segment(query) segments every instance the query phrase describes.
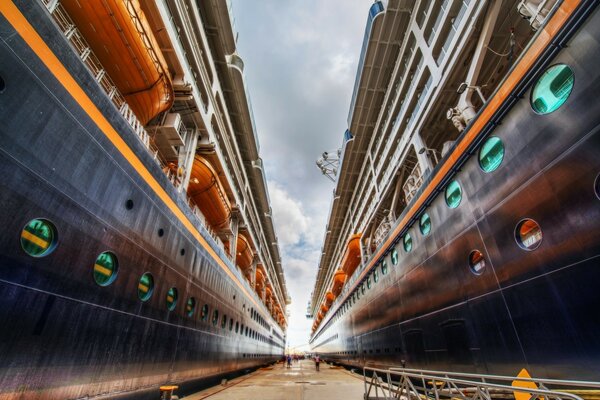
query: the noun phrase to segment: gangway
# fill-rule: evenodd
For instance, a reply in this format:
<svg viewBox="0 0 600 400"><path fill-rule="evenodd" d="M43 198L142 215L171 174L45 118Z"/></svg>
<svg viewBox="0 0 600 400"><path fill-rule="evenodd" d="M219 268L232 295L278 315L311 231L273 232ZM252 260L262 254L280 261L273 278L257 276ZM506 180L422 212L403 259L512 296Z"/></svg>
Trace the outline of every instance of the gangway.
<svg viewBox="0 0 600 400"><path fill-rule="evenodd" d="M420 400L426 399L437 400L549 400L580 400L598 398L600 393L600 382L547 379L530 378L527 373L516 376L485 375L481 374L399 368L390 368L386 369L366 367L363 369L364 391L364 400L387 399Z"/></svg>

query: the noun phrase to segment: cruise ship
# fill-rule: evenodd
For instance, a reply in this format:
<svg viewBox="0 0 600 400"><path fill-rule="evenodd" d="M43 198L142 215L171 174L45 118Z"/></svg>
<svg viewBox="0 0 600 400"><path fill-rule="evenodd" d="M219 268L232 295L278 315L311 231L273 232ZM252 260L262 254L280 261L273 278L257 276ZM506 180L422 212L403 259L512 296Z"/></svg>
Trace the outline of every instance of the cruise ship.
<svg viewBox="0 0 600 400"><path fill-rule="evenodd" d="M326 360L352 367L405 368L515 376L524 369L532 376L563 379L600 380L600 290L600 100L600 13L595 0L451 0L415 1L374 1L369 12L335 183L309 314L314 319L310 341L312 350Z"/></svg>
<svg viewBox="0 0 600 400"><path fill-rule="evenodd" d="M179 385L179 394L186 394L209 380L268 364L283 356L288 321L285 308L289 301L242 60L236 49L237 34L229 0L114 0L92 1L64 0L1 0L0 5L0 218L3 228L0 245L0 399L157 398L159 385Z"/></svg>

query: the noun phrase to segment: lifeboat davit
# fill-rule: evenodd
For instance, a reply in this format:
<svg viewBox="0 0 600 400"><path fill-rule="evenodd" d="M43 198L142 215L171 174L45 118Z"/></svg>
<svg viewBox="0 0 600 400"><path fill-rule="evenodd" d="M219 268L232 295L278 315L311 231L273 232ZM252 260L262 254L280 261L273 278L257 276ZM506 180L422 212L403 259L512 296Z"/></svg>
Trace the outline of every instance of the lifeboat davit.
<svg viewBox="0 0 600 400"><path fill-rule="evenodd" d="M60 0L63 6L120 92L124 95L129 106L143 125L163 111L170 109L173 103L173 88L166 62L150 26L141 8L138 0L108 0L98 1Z"/></svg>
<svg viewBox="0 0 600 400"><path fill-rule="evenodd" d="M252 265L254 254L252 248L248 239L243 234L239 234L237 239L236 258L236 263L243 271L249 270Z"/></svg>
<svg viewBox="0 0 600 400"><path fill-rule="evenodd" d="M332 292L335 297L339 296L344 285L346 281L347 277L346 273L343 270L339 269L335 272L334 276L332 288L331 292Z"/></svg>
<svg viewBox="0 0 600 400"><path fill-rule="evenodd" d="M213 229L218 230L226 228L228 225L231 212L231 206L217 173L210 163L203 157L196 154L193 165L188 190L188 194L204 215L208 223Z"/></svg>
<svg viewBox="0 0 600 400"><path fill-rule="evenodd" d="M341 267L344 273L349 277L353 274L357 267L360 261L360 243L361 233L352 236L348 242L346 251L342 260Z"/></svg>

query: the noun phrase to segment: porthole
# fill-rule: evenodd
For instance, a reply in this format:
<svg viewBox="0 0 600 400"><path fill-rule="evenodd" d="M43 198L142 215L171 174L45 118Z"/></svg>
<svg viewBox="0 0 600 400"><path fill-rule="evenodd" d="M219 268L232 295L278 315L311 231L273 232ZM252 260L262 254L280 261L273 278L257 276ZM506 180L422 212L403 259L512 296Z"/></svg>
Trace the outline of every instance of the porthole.
<svg viewBox="0 0 600 400"><path fill-rule="evenodd" d="M201 310L201 312L200 317L202 321L206 321L207 317L208 319L209 308L208 304L204 304Z"/></svg>
<svg viewBox="0 0 600 400"><path fill-rule="evenodd" d="M126 209L129 210L133 209L134 205L134 204L133 200L129 199L128 199L125 204Z"/></svg>
<svg viewBox="0 0 600 400"><path fill-rule="evenodd" d="M398 256L398 252L396 248L393 248L391 254L391 260L393 265L398 265L399 260Z"/></svg>
<svg viewBox="0 0 600 400"><path fill-rule="evenodd" d="M167 308L169 311L173 311L175 308L177 303L178 297L178 292L176 288L173 287L168 290L166 298L166 302Z"/></svg>
<svg viewBox="0 0 600 400"><path fill-rule="evenodd" d="M492 136L487 138L481 147L478 158L480 167L484 172L488 173L492 172L498 168L503 161L504 153L504 146L502 140L498 137Z"/></svg>
<svg viewBox="0 0 600 400"><path fill-rule="evenodd" d="M138 284L138 296L141 301L147 301L152 295L154 287L154 281L153 276L149 273L144 273L141 277Z"/></svg>
<svg viewBox="0 0 600 400"><path fill-rule="evenodd" d="M524 219L517 224L515 231L515 238L518 244L522 249L530 251L537 249L541 243L543 235L540 227L538 223L531 219Z"/></svg>
<svg viewBox="0 0 600 400"><path fill-rule="evenodd" d="M365 286L364 282L361 286L361 292L364 296L365 292Z"/></svg>
<svg viewBox="0 0 600 400"><path fill-rule="evenodd" d="M462 197L462 190L460 185L457 180L452 180L449 184L446 189L445 193L445 197L446 203L449 208L454 208L458 207L461 201Z"/></svg>
<svg viewBox="0 0 600 400"><path fill-rule="evenodd" d="M377 283L379 279L379 274L377 269L376 268L373 272L373 277L374 283Z"/></svg>
<svg viewBox="0 0 600 400"><path fill-rule="evenodd" d="M238 333L239 331L239 321L236 321L235 328L235 333Z"/></svg>
<svg viewBox="0 0 600 400"><path fill-rule="evenodd" d="M111 284L116 279L118 268L118 264L117 257L113 253L109 252L102 252L97 258L94 265L93 274L94 279L97 284L101 286L107 286Z"/></svg>
<svg viewBox="0 0 600 400"><path fill-rule="evenodd" d="M164 230L165 229L162 228L158 229L158 235L159 237L163 237L164 235Z"/></svg>
<svg viewBox="0 0 600 400"><path fill-rule="evenodd" d="M430 216L426 213L424 213L421 217L419 223L419 227L420 231L423 236L427 236L430 233L431 229L431 221Z"/></svg>
<svg viewBox="0 0 600 400"><path fill-rule="evenodd" d="M412 238L410 234L411 233L406 233L403 239L403 245L404 249L408 254L412 249Z"/></svg>
<svg viewBox="0 0 600 400"><path fill-rule="evenodd" d="M1 75L0 78L0 93L3 93L5 89L6 85L5 86L5 82L2 77Z"/></svg>
<svg viewBox="0 0 600 400"><path fill-rule="evenodd" d="M186 308L185 308L187 316L190 317L194 314L195 309L196 305L196 301L194 297L189 297L186 303Z"/></svg>
<svg viewBox="0 0 600 400"><path fill-rule="evenodd" d="M595 193L598 199L600 199L600 174L596 177L595 181L594 186Z"/></svg>
<svg viewBox="0 0 600 400"><path fill-rule="evenodd" d="M570 67L564 64L558 64L548 68L537 81L531 93L531 106L535 112L542 115L550 113L561 107L565 102L571 93L574 83L574 74Z"/></svg>
<svg viewBox="0 0 600 400"><path fill-rule="evenodd" d="M216 326L218 322L219 317L219 313L217 309L216 308L213 312L212 321L213 326Z"/></svg>
<svg viewBox="0 0 600 400"><path fill-rule="evenodd" d="M226 328L227 320L227 316L225 315L222 316L221 324L221 328L224 329Z"/></svg>
<svg viewBox="0 0 600 400"><path fill-rule="evenodd" d="M51 253L57 245L57 234L55 226L49 221L45 219L37 218L28 222L24 227L21 233L20 240L22 249L29 255L33 257L43 257Z"/></svg>
<svg viewBox="0 0 600 400"><path fill-rule="evenodd" d="M180 251L180 255L182 256L185 255L185 250L183 247Z"/></svg>
<svg viewBox="0 0 600 400"><path fill-rule="evenodd" d="M371 287L371 277L369 277L371 276L367 277L367 289L370 289Z"/></svg>
<svg viewBox="0 0 600 400"><path fill-rule="evenodd" d="M387 261L383 261L381 265L381 270L383 275L386 275L388 271Z"/></svg>
<svg viewBox="0 0 600 400"><path fill-rule="evenodd" d="M485 268L486 264L485 259L482 253L478 250L474 250L470 253L469 258L469 265L471 270L474 274L479 275L482 273Z"/></svg>
<svg viewBox="0 0 600 400"><path fill-rule="evenodd" d="M229 325L229 330L232 331L233 329L233 320L234 319L230 318Z"/></svg>

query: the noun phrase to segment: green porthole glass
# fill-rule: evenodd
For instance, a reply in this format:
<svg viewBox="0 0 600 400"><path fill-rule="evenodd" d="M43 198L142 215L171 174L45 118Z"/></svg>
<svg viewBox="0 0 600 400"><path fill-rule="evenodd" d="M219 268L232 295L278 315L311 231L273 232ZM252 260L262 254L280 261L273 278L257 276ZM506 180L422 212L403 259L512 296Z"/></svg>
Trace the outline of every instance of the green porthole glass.
<svg viewBox="0 0 600 400"><path fill-rule="evenodd" d="M367 289L370 289L371 287L371 277L369 277L371 276L367 277Z"/></svg>
<svg viewBox="0 0 600 400"><path fill-rule="evenodd" d="M187 317L191 317L194 313L196 305L196 301L194 297L191 297L187 300L185 309Z"/></svg>
<svg viewBox="0 0 600 400"><path fill-rule="evenodd" d="M397 248L393 248L391 254L391 260L393 265L398 265L399 260Z"/></svg>
<svg viewBox="0 0 600 400"><path fill-rule="evenodd" d="M365 286L364 282L361 286L361 292L364 296L365 292Z"/></svg>
<svg viewBox="0 0 600 400"><path fill-rule="evenodd" d="M209 308L208 304L204 304L201 310L201 313L200 317L202 321L204 321L208 318Z"/></svg>
<svg viewBox="0 0 600 400"><path fill-rule="evenodd" d="M175 308L177 303L178 297L178 292L176 288L173 287L168 290L166 297L166 303L167 309L172 312Z"/></svg>
<svg viewBox="0 0 600 400"><path fill-rule="evenodd" d="M212 324L215 326L217 325L219 317L219 313L218 310L215 309L213 312L212 320Z"/></svg>
<svg viewBox="0 0 600 400"><path fill-rule="evenodd" d="M403 239L403 245L404 249L407 253L411 251L412 249L412 238L410 234L411 233L406 233Z"/></svg>
<svg viewBox="0 0 600 400"><path fill-rule="evenodd" d="M491 136L484 142L479 152L479 163L480 167L484 172L488 173L493 171L497 169L500 165L503 159L504 153L504 146L502 141L499 137Z"/></svg>
<svg viewBox="0 0 600 400"><path fill-rule="evenodd" d="M430 216L426 213L424 213L421 217L419 223L419 227L420 231L423 236L427 236L430 233L431 229L431 221Z"/></svg>
<svg viewBox="0 0 600 400"><path fill-rule="evenodd" d="M145 301L149 300L152 295L154 287L154 280L151 274L147 272L142 275L139 281L138 286L138 296L141 301Z"/></svg>
<svg viewBox="0 0 600 400"><path fill-rule="evenodd" d="M386 275L388 271L387 261L383 261L381 265L381 270L383 275Z"/></svg>
<svg viewBox="0 0 600 400"><path fill-rule="evenodd" d="M379 280L379 273L377 269L376 268L373 272L373 275L374 283L377 283Z"/></svg>
<svg viewBox="0 0 600 400"><path fill-rule="evenodd" d="M27 254L33 257L42 257L51 253L56 246L57 240L57 234L55 226L52 223L45 219L33 219L26 224L21 233L20 242L23 249Z"/></svg>
<svg viewBox="0 0 600 400"><path fill-rule="evenodd" d="M118 263L117 258L113 253L109 252L102 252L97 258L94 265L93 273L93 277L96 283L101 286L107 286L111 284L116 279L118 267Z"/></svg>
<svg viewBox="0 0 600 400"><path fill-rule="evenodd" d="M445 194L446 203L449 208L457 208L462 200L462 190L460 185L457 180L452 180L449 184L446 189Z"/></svg>
<svg viewBox="0 0 600 400"><path fill-rule="evenodd" d="M534 111L539 114L547 114L553 112L563 105L571 93L574 83L574 74L570 67L564 64L558 64L548 68L537 81L531 93L531 105Z"/></svg>

